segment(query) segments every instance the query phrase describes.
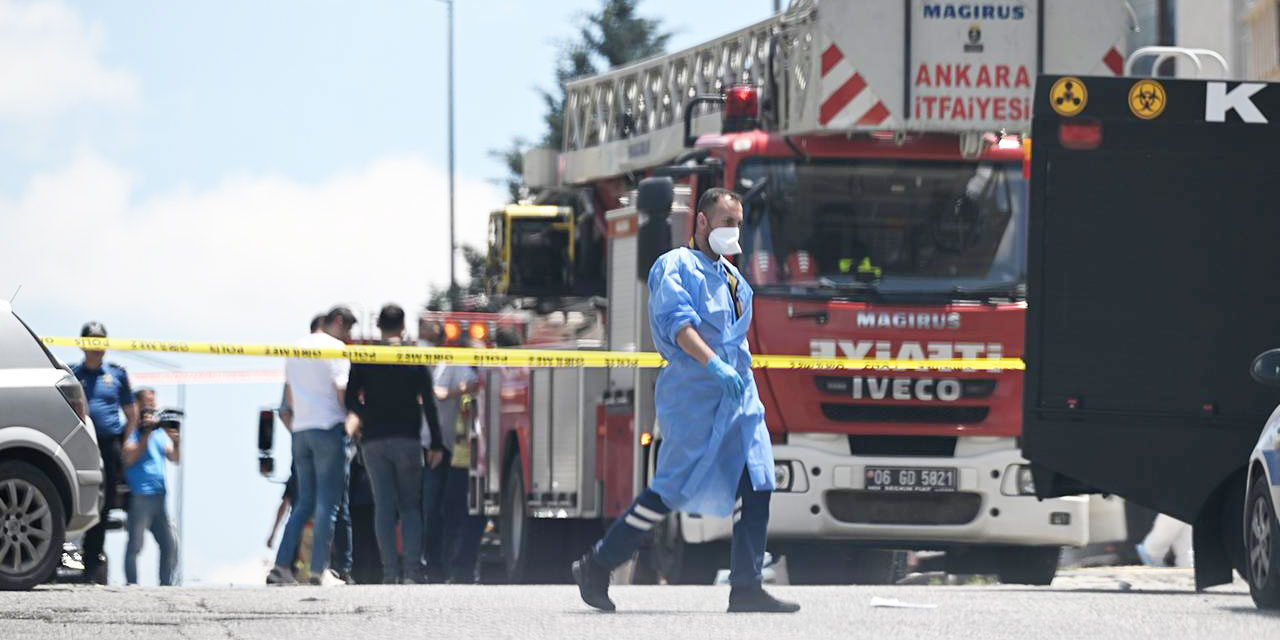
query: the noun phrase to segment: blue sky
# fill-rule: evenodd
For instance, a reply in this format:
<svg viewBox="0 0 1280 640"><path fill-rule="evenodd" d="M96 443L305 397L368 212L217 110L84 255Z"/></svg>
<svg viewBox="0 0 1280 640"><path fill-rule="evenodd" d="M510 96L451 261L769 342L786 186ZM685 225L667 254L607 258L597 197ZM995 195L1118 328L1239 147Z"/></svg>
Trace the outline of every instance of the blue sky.
<svg viewBox="0 0 1280 640"><path fill-rule="evenodd" d="M424 303L429 285L447 281L444 4L431 0L224 2L84 2L0 0L0 294L7 298L21 285L14 309L41 335L73 335L88 318L102 320L114 337L282 342L298 338L312 314L340 301L366 313L391 300L413 309ZM598 1L456 0L456 47L458 240L482 245L487 211L504 197L490 181L505 171L487 155L516 136L540 138L542 105L534 87L551 85L557 43L573 35L576 18ZM261 583L269 553L264 547L280 489L256 475L255 411L279 400L276 384L194 385L187 388L185 562L187 583ZM765 18L772 9L771 0L646 0L641 13L662 18L674 32L673 51ZM163 356L187 371L280 369L278 360ZM114 582L120 582L124 534L110 535ZM158 368L126 353L108 355L137 373ZM140 565L144 583L155 583L154 545L149 545ZM287 469L287 433L278 433L279 465ZM176 387L159 388L161 405L177 403ZM78 362L78 351L59 350L65 362Z"/></svg>

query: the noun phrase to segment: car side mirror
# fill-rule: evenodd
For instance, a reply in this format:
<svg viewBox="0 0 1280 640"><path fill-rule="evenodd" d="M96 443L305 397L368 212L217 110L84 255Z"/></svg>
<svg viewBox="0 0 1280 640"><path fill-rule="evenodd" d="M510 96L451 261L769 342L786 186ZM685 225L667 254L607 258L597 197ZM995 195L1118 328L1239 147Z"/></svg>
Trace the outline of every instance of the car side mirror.
<svg viewBox="0 0 1280 640"><path fill-rule="evenodd" d="M275 419L273 410L269 409L263 409L259 411L258 428L258 450L264 453L268 453L272 450L273 446Z"/></svg>
<svg viewBox="0 0 1280 640"><path fill-rule="evenodd" d="M1261 354L1254 359L1250 369L1251 377L1257 382L1267 386L1280 387L1280 349L1272 349Z"/></svg>

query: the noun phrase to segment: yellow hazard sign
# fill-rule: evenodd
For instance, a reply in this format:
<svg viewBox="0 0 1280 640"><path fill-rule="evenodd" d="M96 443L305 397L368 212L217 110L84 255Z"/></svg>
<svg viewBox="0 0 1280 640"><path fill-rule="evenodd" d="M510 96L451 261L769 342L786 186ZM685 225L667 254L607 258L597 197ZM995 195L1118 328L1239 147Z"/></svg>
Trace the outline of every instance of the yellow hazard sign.
<svg viewBox="0 0 1280 640"><path fill-rule="evenodd" d="M1050 103L1054 111L1065 117L1073 117L1083 111L1088 102L1088 92L1083 82L1075 77L1061 77L1052 86L1049 93Z"/></svg>
<svg viewBox="0 0 1280 640"><path fill-rule="evenodd" d="M405 365L424 365L447 364L488 367L568 368L662 368L667 364L660 354L648 352L581 351L497 348L403 347L368 345L350 345L340 348L319 348L284 345L142 340L95 338L42 337L45 346L108 351L146 351L172 353L249 356L302 359L347 359L354 363ZM951 359L947 360L861 360L783 355L757 355L752 358L752 368L831 370L981 370L985 371L1024 370L1026 366L1020 358Z"/></svg>
<svg viewBox="0 0 1280 640"><path fill-rule="evenodd" d="M1132 113L1139 118L1147 120L1156 118L1164 111L1166 104L1166 93L1161 84L1153 79L1141 79L1134 83L1128 94L1128 104Z"/></svg>

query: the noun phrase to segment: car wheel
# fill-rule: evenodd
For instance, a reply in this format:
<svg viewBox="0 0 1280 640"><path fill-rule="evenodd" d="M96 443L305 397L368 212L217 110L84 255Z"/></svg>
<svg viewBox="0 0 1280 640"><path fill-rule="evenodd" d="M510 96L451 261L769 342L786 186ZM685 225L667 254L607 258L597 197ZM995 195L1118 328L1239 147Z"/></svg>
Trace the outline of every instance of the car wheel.
<svg viewBox="0 0 1280 640"><path fill-rule="evenodd" d="M52 576L60 559L65 535L65 516L62 500L51 480L36 467L21 461L9 460L0 463L0 590L26 590L46 581Z"/></svg>
<svg viewBox="0 0 1280 640"><path fill-rule="evenodd" d="M1247 575L1251 596L1259 609L1280 609L1280 526L1265 477L1259 476L1255 480L1246 500L1246 516L1244 520L1244 542L1247 559Z"/></svg>

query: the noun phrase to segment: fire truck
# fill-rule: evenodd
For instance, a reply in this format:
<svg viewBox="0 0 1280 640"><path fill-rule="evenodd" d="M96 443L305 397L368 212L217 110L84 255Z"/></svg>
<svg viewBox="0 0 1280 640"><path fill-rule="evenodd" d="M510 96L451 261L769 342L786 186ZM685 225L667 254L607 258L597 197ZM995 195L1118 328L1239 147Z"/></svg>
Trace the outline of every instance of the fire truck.
<svg viewBox="0 0 1280 640"><path fill-rule="evenodd" d="M832 1L796 1L782 14L695 47L566 83L564 149L532 151L525 159L526 182L540 190L530 205L511 206L490 217L490 252L497 289L512 303L514 344L584 350L651 351L645 278L657 255L690 242L696 198L713 185L733 189L744 198L743 254L736 259L755 290L752 353L908 360L1022 357L1024 346L1029 129L1034 79L1038 73L1120 75L1132 19L1125 2L1114 0L1013 0L1004 2ZM1089 538L1089 501L1075 497L1038 500L1029 465L1020 453L1022 378L1020 371L830 371L761 369L755 372L778 463L769 534L792 583L886 582L899 570L894 549L944 550L949 572L998 574L1004 582L1048 584L1057 570L1061 547L1085 545ZM620 514L653 475L664 428L655 418L653 393L657 370L625 367L487 369L479 404L471 508L497 518L507 576L514 581L566 581L568 564ZM708 584L728 561L729 520L680 513L667 519L634 564L632 579Z"/></svg>

